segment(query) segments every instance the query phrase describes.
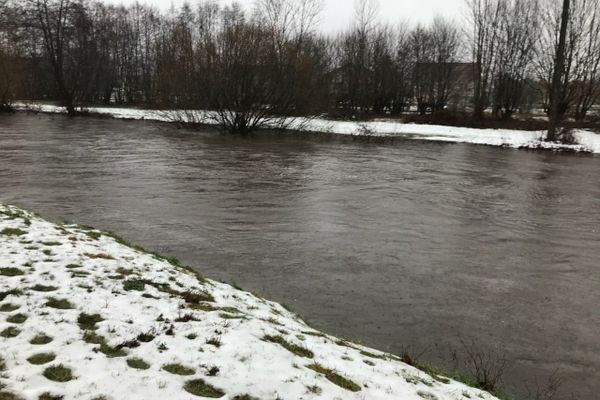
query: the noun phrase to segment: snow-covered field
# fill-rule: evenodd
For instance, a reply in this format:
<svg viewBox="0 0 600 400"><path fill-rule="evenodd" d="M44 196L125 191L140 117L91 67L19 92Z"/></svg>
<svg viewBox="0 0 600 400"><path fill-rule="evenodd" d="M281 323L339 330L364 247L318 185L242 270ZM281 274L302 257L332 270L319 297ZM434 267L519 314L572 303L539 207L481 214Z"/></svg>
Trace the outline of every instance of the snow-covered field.
<svg viewBox="0 0 600 400"><path fill-rule="evenodd" d="M20 208L0 205L0 400L100 399L129 400L216 398L244 400L351 399L373 400L496 399L492 395L439 376L432 376L402 362L397 357L342 340L316 331L280 305L224 284L205 279L173 261L146 252L112 235L79 225L54 224Z"/></svg>
<svg viewBox="0 0 600 400"><path fill-rule="evenodd" d="M323 132L343 135L384 136L404 137L410 139L450 142L456 142L519 148L540 148L556 150L566 150L582 152L600 153L600 134L582 129L573 133L577 144L568 145L543 141L545 131L537 131L505 130L499 129L481 129L419 124L405 124L400 122L386 121L357 122L349 121L334 121L320 118L312 119L305 119L299 118L292 121L290 128L312 132ZM171 121L170 113L162 111L125 108L92 107L87 109L92 112L109 115L115 118L130 119L140 119L160 121ZM64 108L50 105L33 105L36 110L49 113L64 113ZM204 113L198 118L210 123L209 113ZM18 103L16 109L26 109L32 106L22 103ZM179 115L185 118L185 112Z"/></svg>

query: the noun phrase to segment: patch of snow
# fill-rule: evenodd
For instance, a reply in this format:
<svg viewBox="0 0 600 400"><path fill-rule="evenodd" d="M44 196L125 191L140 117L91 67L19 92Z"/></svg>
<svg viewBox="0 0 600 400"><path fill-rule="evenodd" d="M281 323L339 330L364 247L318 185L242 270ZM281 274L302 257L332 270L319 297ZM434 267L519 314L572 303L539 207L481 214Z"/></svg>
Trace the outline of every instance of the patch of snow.
<svg viewBox="0 0 600 400"><path fill-rule="evenodd" d="M201 379L211 387L221 390L223 399L253 399L410 400L434 399L445 400L473 399L496 400L490 394L444 378L436 379L386 353L342 341L313 329L282 306L222 283L204 279L191 271L163 258L126 245L122 240L87 227L66 224L58 225L15 207L0 205L0 366L4 361L5 367L0 374L0 393L11 393L25 400L36 400L45 393L70 399L158 400L199 398L184 389L187 381ZM359 386L356 392L334 384L327 376L307 367L315 362ZM64 382L51 381L44 374L45 369L60 365L72 370L73 379ZM163 366L174 363L190 368L188 377L164 371ZM53 353L56 358L40 366L27 360L38 353ZM47 305L50 298L68 300L73 308L59 309ZM150 366L146 369L134 369L126 362L134 358L142 359ZM99 316L99 322L80 325L82 313ZM85 332L102 336L103 346L84 340ZM32 345L31 339L40 334L51 336L52 342ZM25 315L27 319L18 323L10 316ZM139 334L150 334L143 341Z"/></svg>
<svg viewBox="0 0 600 400"><path fill-rule="evenodd" d="M421 124L409 124L393 121L371 121L365 122L343 121L336 121L320 118L296 118L290 121L289 129L311 132L324 132L342 135L363 136L394 137L443 142L466 143L517 148L564 150L580 152L600 153L600 134L585 130L578 130L573 133L577 143L572 145L548 142L544 141L545 131L532 131L497 129L483 129ZM115 118L125 119L148 120L166 122L172 121L168 111L134 109L129 108L89 107L90 112L109 115ZM174 112L185 121L187 113L195 114L198 120L202 120L211 123L214 119L209 111L194 111L184 110ZM48 113L65 113L64 108L51 105L34 105L36 110ZM26 103L17 103L14 108L23 110L29 107Z"/></svg>

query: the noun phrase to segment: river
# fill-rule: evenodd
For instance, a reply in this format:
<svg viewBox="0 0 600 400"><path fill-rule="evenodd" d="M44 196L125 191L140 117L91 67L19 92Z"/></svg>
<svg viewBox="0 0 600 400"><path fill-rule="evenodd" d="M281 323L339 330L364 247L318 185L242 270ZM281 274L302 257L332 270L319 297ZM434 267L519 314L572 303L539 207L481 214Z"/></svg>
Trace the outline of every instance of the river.
<svg viewBox="0 0 600 400"><path fill-rule="evenodd" d="M502 356L509 360L502 386L521 397L537 378L540 384L556 370L562 379L561 392L579 399L597 399L600 392L600 157L596 156L404 140L383 143L315 135L269 134L236 137L210 132L191 132L149 122L20 114L0 117L0 201L32 209L53 220L67 219L116 232L145 247L178 257L211 278L233 283L291 307L315 327L397 354L405 350L421 359L452 367L451 352L464 359L467 348Z"/></svg>

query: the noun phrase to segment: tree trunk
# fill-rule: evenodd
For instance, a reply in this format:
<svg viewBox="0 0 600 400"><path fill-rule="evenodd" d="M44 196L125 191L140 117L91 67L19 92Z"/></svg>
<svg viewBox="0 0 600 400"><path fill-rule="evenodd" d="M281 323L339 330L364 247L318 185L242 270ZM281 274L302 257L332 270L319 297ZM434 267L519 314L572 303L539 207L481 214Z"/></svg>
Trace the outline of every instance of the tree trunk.
<svg viewBox="0 0 600 400"><path fill-rule="evenodd" d="M554 68L551 92L551 97L549 123L549 127L547 137L547 141L555 141L557 126L560 121L560 102L562 97L563 89L562 78L564 73L565 53L567 30L569 18L570 6L570 0L563 0L563 7L561 19L560 34L554 62Z"/></svg>

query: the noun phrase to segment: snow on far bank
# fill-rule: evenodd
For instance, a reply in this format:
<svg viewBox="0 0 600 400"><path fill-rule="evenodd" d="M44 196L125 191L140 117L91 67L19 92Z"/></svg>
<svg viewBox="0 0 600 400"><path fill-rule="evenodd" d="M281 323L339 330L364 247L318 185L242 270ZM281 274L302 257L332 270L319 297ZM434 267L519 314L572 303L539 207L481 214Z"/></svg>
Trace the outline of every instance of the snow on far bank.
<svg viewBox="0 0 600 400"><path fill-rule="evenodd" d="M87 227L51 223L16 207L0 205L0 398L32 400L46 399L129 400L220 398L228 400L297 400L301 399L362 400L456 400L473 399L496 400L492 395L440 376L432 376L402 362L397 357L318 332L280 305L224 284L205 279L178 264L126 244L122 239Z"/></svg>
<svg viewBox="0 0 600 400"><path fill-rule="evenodd" d="M343 135L393 137L444 142L453 142L519 148L565 150L581 152L600 153L600 134L586 130L578 130L573 133L577 144L569 145L544 141L545 131L531 131L496 129L483 129L421 124L408 124L392 121L372 121L366 122L344 121L336 121L320 118L311 119L297 118L291 122L290 128L311 132L323 132ZM172 120L169 116L169 112L154 110L146 110L129 108L91 107L90 112L109 115L115 118L124 119L138 119L168 122ZM37 110L48 113L64 113L64 108L51 105L36 105L32 106ZM31 106L24 103L17 103L16 108L22 110L26 109ZM207 117L210 112L199 112ZM211 118L205 118L208 124ZM185 118L184 112L180 115Z"/></svg>

